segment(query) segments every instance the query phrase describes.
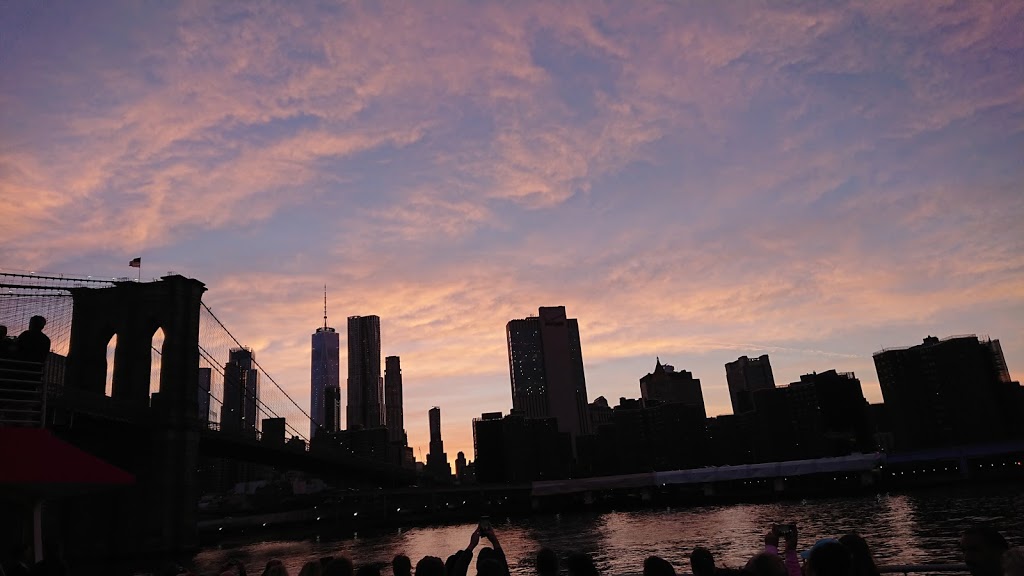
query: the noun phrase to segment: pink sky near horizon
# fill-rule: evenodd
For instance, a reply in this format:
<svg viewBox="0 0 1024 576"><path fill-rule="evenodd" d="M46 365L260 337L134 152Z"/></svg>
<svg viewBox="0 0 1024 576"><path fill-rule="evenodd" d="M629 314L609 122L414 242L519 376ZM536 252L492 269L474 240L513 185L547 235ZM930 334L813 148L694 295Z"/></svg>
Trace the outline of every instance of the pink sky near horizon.
<svg viewBox="0 0 1024 576"><path fill-rule="evenodd" d="M427 450L427 409L440 405L447 453L472 452L471 418L511 407L504 325L548 305L564 305L580 325L589 396L635 397L656 356L701 378L709 414L730 413L723 363L742 355L770 354L779 385L830 368L857 373L870 401L882 400L870 355L882 347L916 345L924 336L976 333L999 338L1016 379L1024 354L1024 7L1014 2L636 3L632 2L455 2L262 4L225 2L109 3L86 6L37 1L0 8L0 268L123 276L129 259L142 255L145 277L173 270L207 283L205 300L293 397L309 404L310 333L322 322L322 287L328 284L331 324L342 332L347 315L380 315L383 355L402 356L407 431L412 445Z"/></svg>

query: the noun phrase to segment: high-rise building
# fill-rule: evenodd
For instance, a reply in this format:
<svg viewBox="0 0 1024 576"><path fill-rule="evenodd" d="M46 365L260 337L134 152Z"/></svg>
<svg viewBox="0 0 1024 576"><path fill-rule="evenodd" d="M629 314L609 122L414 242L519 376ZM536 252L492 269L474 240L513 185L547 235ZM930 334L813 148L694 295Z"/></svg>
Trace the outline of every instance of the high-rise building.
<svg viewBox="0 0 1024 576"><path fill-rule="evenodd" d="M700 380L693 378L692 373L686 370L676 371L673 366L661 364L658 358L653 372L640 379L641 396L645 404L650 404L654 402L669 403L681 403L699 410L702 417L706 417L706 413Z"/></svg>
<svg viewBox="0 0 1024 576"><path fill-rule="evenodd" d="M337 386L328 386L324 392L324 415L323 428L326 433L333 433L341 430L341 420L340 416L341 398L340 388Z"/></svg>
<svg viewBox="0 0 1024 576"><path fill-rule="evenodd" d="M383 400L383 380L381 376L381 353L380 320L378 316L353 316L348 318L348 386L347 429L383 427L384 423Z"/></svg>
<svg viewBox="0 0 1024 576"><path fill-rule="evenodd" d="M540 307L538 317L512 320L506 325L513 404L514 409L527 418L556 418L559 431L568 433L573 440L579 435L590 433L590 422L578 321L567 317L565 306L554 307Z"/></svg>
<svg viewBox="0 0 1024 576"><path fill-rule="evenodd" d="M1020 435L1022 389L1019 384L1011 381L998 340L980 340L975 334L941 339L929 336L920 344L906 348L886 349L872 355L897 447L902 450L993 441Z"/></svg>
<svg viewBox="0 0 1024 576"><path fill-rule="evenodd" d="M320 431L335 432L339 429L340 422L337 414L330 414L330 410L337 410L337 404L331 406L327 399L327 389L333 388L333 394L337 394L340 389L340 336L334 328L328 326L325 293L324 324L312 334L311 363L311 394L310 407L312 420L310 424L310 438L315 437Z"/></svg>
<svg viewBox="0 0 1024 576"><path fill-rule="evenodd" d="M464 478L466 473L467 461L464 452L458 451L456 459L456 478L461 482Z"/></svg>
<svg viewBox="0 0 1024 576"><path fill-rule="evenodd" d="M569 476L572 458L569 434L559 431L555 418L529 418L514 411L503 418L501 413L486 413L473 421L474 445L475 456L474 469L476 480L481 483L518 483L565 478Z"/></svg>
<svg viewBox="0 0 1024 576"><path fill-rule="evenodd" d="M242 347L229 350L229 359L224 368L224 397L221 412L221 429L230 432L250 432L255 434L257 423L257 405L259 394L259 374L254 364L254 354L251 349Z"/></svg>
<svg viewBox="0 0 1024 576"><path fill-rule="evenodd" d="M757 459L761 461L774 461L849 455L854 452L867 452L875 449L869 426L867 407L860 380L854 374L829 370L824 372L802 375L799 381L786 386L759 390L752 395L755 409L751 417L753 424L753 442Z"/></svg>
<svg viewBox="0 0 1024 576"><path fill-rule="evenodd" d="M385 360L385 373L384 380L386 423L390 442L398 443L404 446L407 444L407 437L404 428L402 376L399 356L388 356Z"/></svg>
<svg viewBox="0 0 1024 576"><path fill-rule="evenodd" d="M728 386L734 415L752 411L754 407L752 398L755 391L774 388L775 383L768 355L763 355L752 360L746 356L739 357L736 361L725 364Z"/></svg>
<svg viewBox="0 0 1024 576"><path fill-rule="evenodd" d="M440 408L435 406L430 409L428 414L429 418L429 430L430 434L429 449L426 466L429 474L439 480L446 481L450 480L451 474L451 467L447 460L447 456L444 451L441 433Z"/></svg>
<svg viewBox="0 0 1024 576"><path fill-rule="evenodd" d="M200 367L198 370L198 387L197 410L197 418L205 425L209 423L211 419L211 410L210 412L211 397L212 369L209 367Z"/></svg>

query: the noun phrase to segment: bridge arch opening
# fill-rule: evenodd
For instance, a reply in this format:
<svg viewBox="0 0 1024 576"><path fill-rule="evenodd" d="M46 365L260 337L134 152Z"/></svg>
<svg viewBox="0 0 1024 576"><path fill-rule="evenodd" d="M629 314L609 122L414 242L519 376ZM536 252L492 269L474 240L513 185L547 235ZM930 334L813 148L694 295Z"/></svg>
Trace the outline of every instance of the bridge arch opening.
<svg viewBox="0 0 1024 576"><path fill-rule="evenodd" d="M115 353L117 346L117 334L113 333L109 339L106 345L105 374L105 384L104 395L107 397L113 397L113 380Z"/></svg>
<svg viewBox="0 0 1024 576"><path fill-rule="evenodd" d="M151 359L149 385L149 394L150 404L152 405L153 394L160 392L160 385L161 363L165 338L163 328L158 326L153 334L151 342Z"/></svg>

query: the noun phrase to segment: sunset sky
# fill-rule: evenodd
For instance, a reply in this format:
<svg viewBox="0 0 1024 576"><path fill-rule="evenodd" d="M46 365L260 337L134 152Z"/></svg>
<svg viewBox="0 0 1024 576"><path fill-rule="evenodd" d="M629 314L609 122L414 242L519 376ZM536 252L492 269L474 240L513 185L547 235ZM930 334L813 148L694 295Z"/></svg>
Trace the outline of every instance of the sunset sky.
<svg viewBox="0 0 1024 576"><path fill-rule="evenodd" d="M880 348L917 344L924 336L978 333L1000 339L1015 379L1024 363L1024 2L675 2L573 2L3 2L0 15L0 268L123 277L131 257L142 256L144 278L176 271L207 283L205 301L288 391L309 404L310 334L322 321L322 289L328 285L331 324L343 332L347 315L380 315L384 354L403 357L406 425L412 445L427 452L427 409L439 405L447 454L472 453L471 417L511 408L505 322L560 304L580 323L589 397L635 397L656 356L701 378L709 415L730 413L723 363L742 355L769 354L779 385L830 368L856 372L870 401L882 400L870 354Z"/></svg>

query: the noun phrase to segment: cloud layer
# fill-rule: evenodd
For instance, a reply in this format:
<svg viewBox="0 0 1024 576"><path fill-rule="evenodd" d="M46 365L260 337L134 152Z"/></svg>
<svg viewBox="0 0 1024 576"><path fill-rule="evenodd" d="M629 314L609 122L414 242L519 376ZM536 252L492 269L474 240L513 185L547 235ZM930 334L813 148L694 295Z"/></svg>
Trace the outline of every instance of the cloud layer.
<svg viewBox="0 0 1024 576"><path fill-rule="evenodd" d="M927 334L986 333L1001 339L1012 370L1024 354L1019 318L1024 317L1024 67L1024 7L1014 2L855 2L765 6L589 2L554 3L306 3L295 5L196 2L68 7L41 2L0 7L0 219L0 264L12 268L120 275L120 261L142 254L146 265L193 275L208 284L207 302L294 396L308 400L309 334L320 321L320 287L329 284L333 325L354 314L381 315L385 353L402 355L408 431L414 445L426 447L426 409L442 406L448 452L472 451L470 417L510 406L503 324L545 305L563 305L580 320L590 396L634 396L655 355L702 378L711 414L729 411L722 364L741 354L770 353L781 384L811 370L855 370L874 401L880 399L870 353L882 346L911 345Z"/></svg>

